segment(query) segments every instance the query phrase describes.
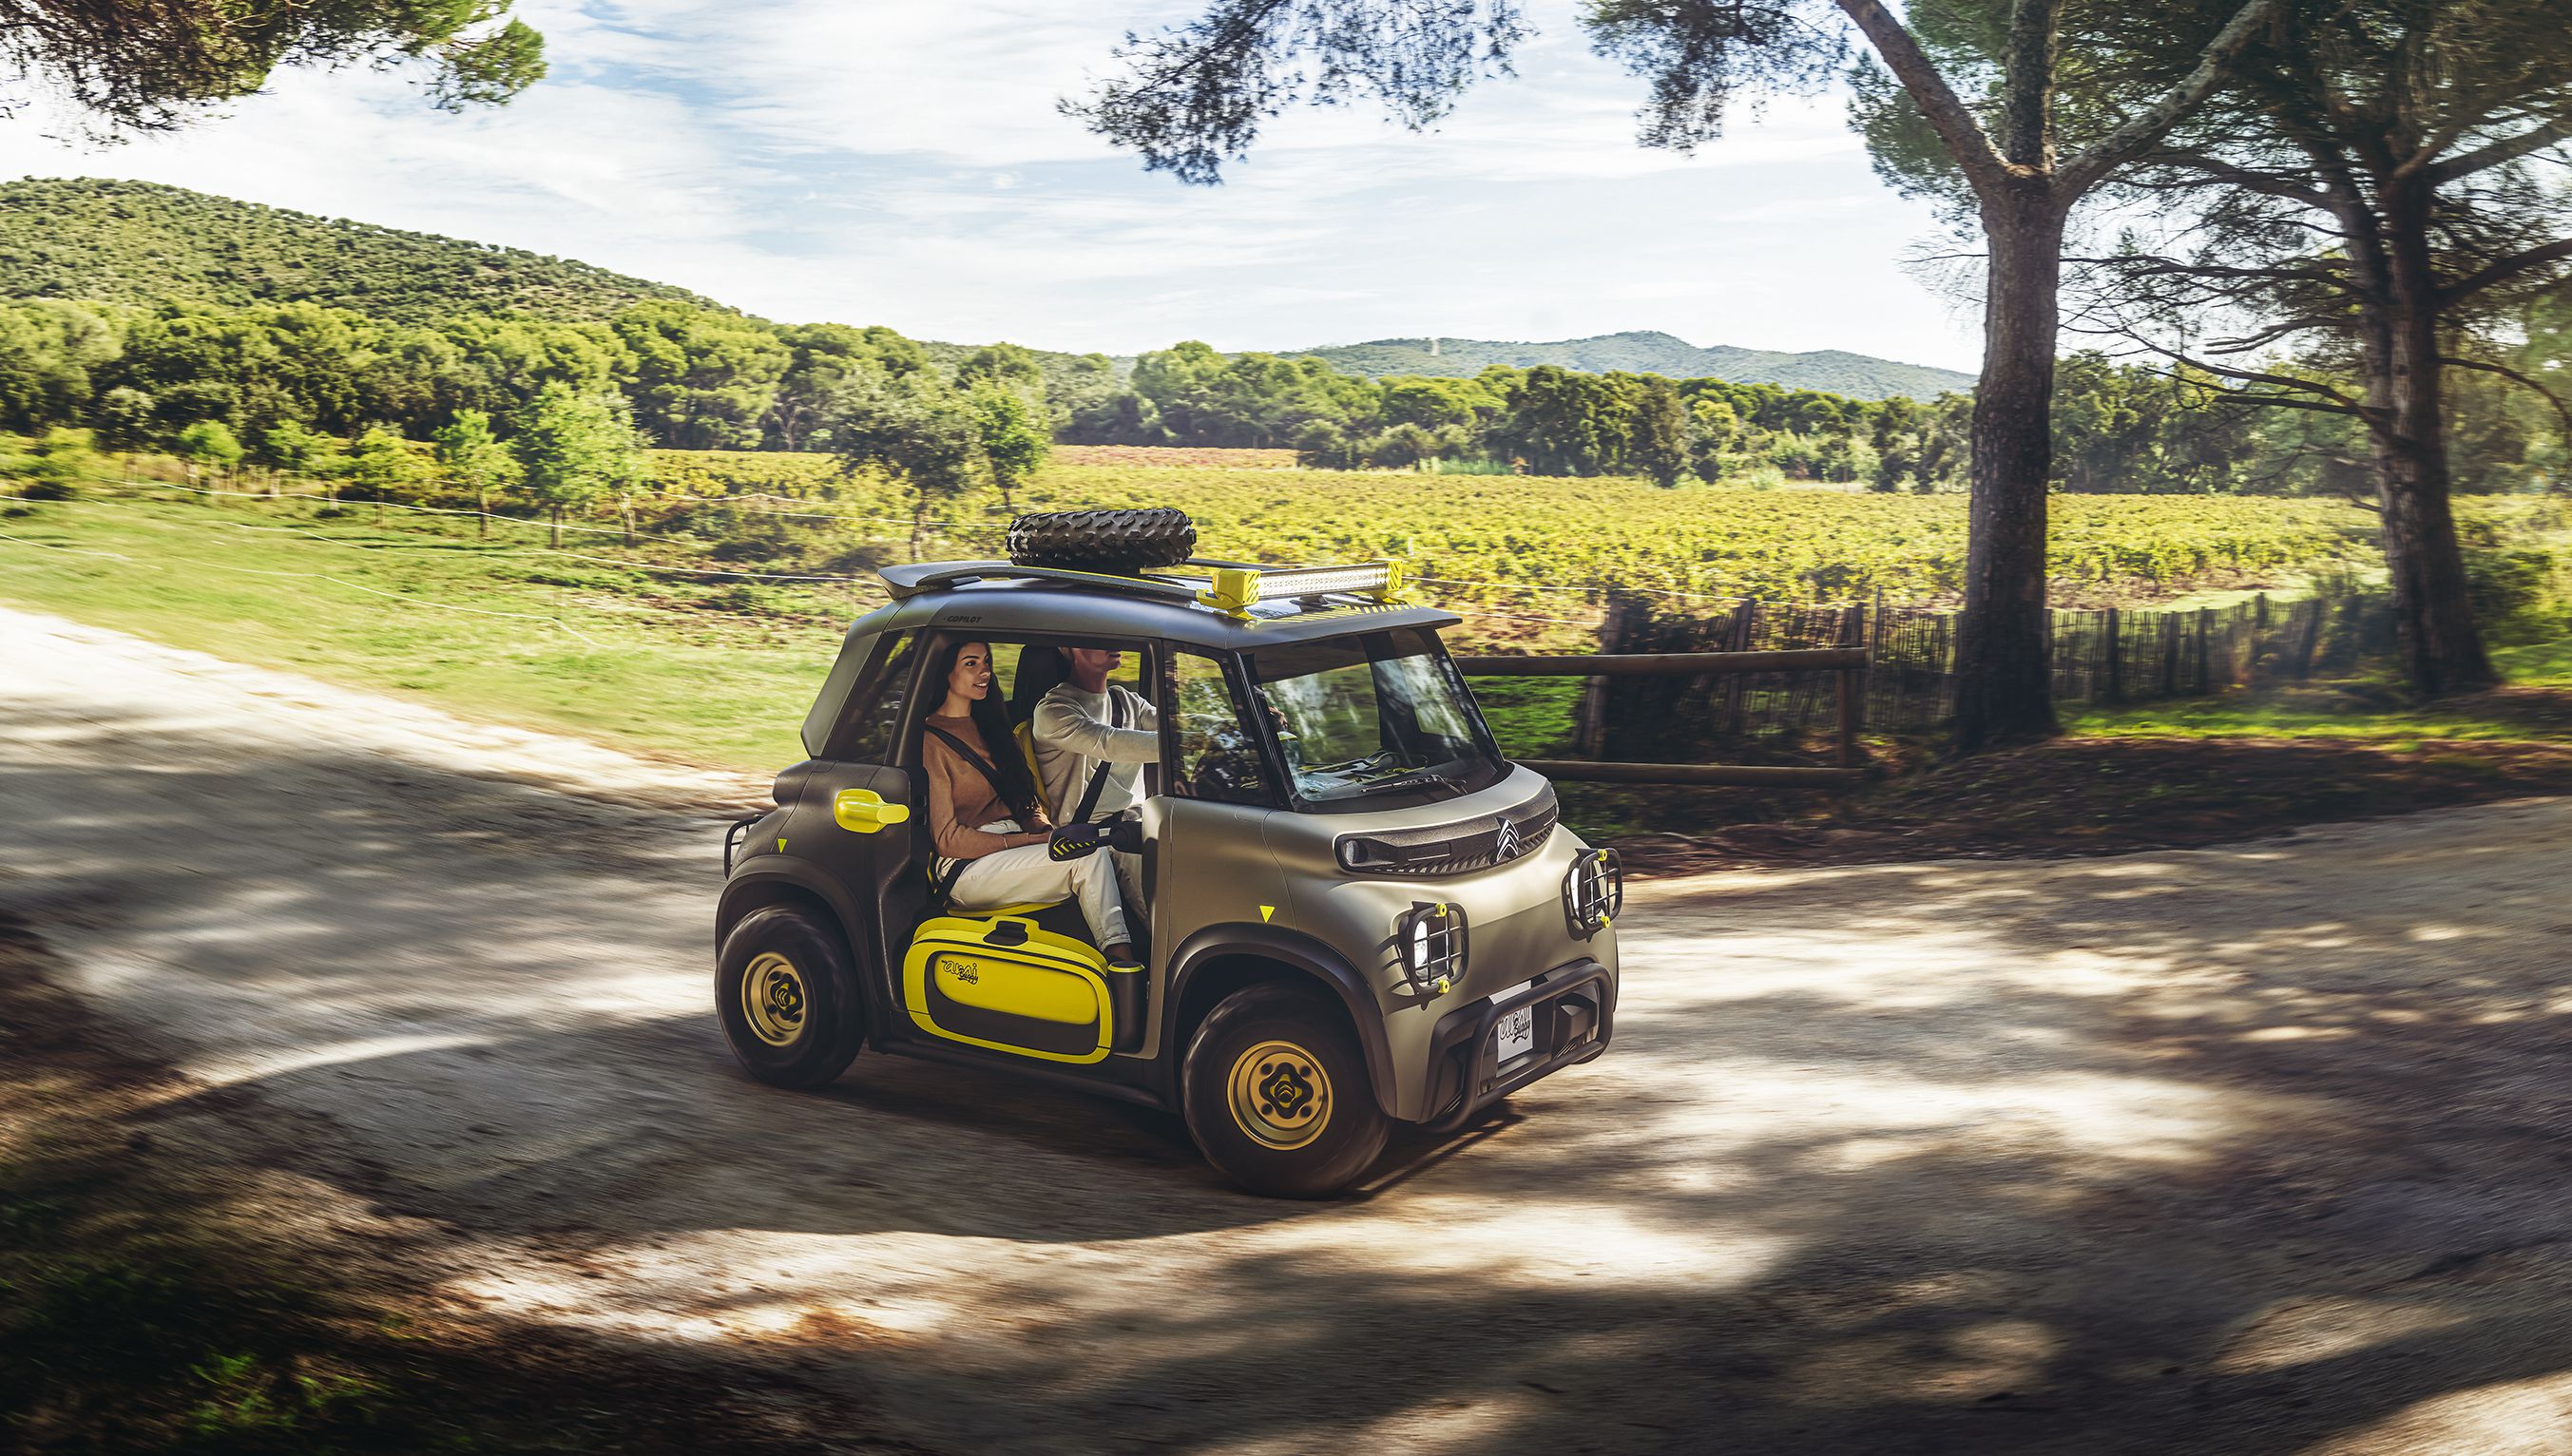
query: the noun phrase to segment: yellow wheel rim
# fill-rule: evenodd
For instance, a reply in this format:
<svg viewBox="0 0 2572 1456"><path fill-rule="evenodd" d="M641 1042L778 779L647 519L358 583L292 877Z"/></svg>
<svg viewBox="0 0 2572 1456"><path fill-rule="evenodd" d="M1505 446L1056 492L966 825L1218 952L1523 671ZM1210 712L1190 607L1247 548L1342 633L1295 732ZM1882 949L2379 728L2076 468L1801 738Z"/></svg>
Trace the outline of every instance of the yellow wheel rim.
<svg viewBox="0 0 2572 1456"><path fill-rule="evenodd" d="M753 1034L769 1046L786 1047L797 1041L804 1029L809 1005L804 978L792 962L777 953L764 953L753 959L742 980L742 1002L746 1021Z"/></svg>
<svg viewBox="0 0 2572 1456"><path fill-rule="evenodd" d="M1322 1133L1331 1118L1332 1086L1318 1059L1300 1046L1277 1039L1254 1044L1237 1058L1227 1080L1229 1108L1236 1125L1253 1140L1280 1151L1307 1145Z"/></svg>

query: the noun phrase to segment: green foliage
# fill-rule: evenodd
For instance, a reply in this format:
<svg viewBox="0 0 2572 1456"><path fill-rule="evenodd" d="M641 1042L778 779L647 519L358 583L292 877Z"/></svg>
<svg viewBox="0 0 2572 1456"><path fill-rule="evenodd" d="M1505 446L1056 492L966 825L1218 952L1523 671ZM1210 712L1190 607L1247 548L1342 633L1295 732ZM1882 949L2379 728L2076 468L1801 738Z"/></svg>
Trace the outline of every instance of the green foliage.
<svg viewBox="0 0 2572 1456"><path fill-rule="evenodd" d="M914 541L934 500L956 497L977 485L990 469L982 444L982 421L970 400L920 371L899 376L872 369L852 377L837 396L830 426L835 447L846 469L874 471L913 490Z"/></svg>
<svg viewBox="0 0 2572 1456"><path fill-rule="evenodd" d="M94 389L94 371L117 357L120 343L115 325L96 311L59 300L32 299L0 306L0 429L23 430L78 418Z"/></svg>
<svg viewBox="0 0 2572 1456"><path fill-rule="evenodd" d="M1001 375L978 375L966 394L986 468L1005 499L1042 465L1051 447L1051 437L1039 404L1030 401L1024 381L1014 386Z"/></svg>
<svg viewBox="0 0 2572 1456"><path fill-rule="evenodd" d="M170 130L205 114L216 104L259 92L279 66L425 63L425 94L441 110L503 103L545 74L540 35L518 20L496 24L509 8L505 0L307 0L293 5L116 3L12 5L0 34L0 68L23 78L36 78L109 129Z"/></svg>
<svg viewBox="0 0 2572 1456"><path fill-rule="evenodd" d="M244 454L244 448L229 426L218 420L200 420L181 429L173 440L174 452L196 469L228 473L239 464Z"/></svg>
<svg viewBox="0 0 2572 1456"><path fill-rule="evenodd" d="M431 324L468 313L504 311L564 322L604 322L639 301L671 300L711 309L709 302L677 288L622 276L570 260L261 206L150 183L88 179L28 179L0 184L0 276L14 295L142 306L186 302L236 308L301 302L398 323Z"/></svg>
<svg viewBox="0 0 2572 1456"><path fill-rule="evenodd" d="M640 443L624 400L613 393L582 393L556 383L543 389L522 414L513 443L528 492L559 519L565 511L587 506L627 485L640 471Z"/></svg>
<svg viewBox="0 0 2572 1456"><path fill-rule="evenodd" d="M409 443L396 433L377 425L365 431L347 452L344 479L371 499L382 501L407 495L409 487L425 478L424 466Z"/></svg>
<svg viewBox="0 0 2572 1456"><path fill-rule="evenodd" d="M120 385L103 392L91 407L90 413L98 443L104 448L128 453L150 448L158 441L157 403L148 393L128 385Z"/></svg>
<svg viewBox="0 0 2572 1456"><path fill-rule="evenodd" d="M322 475L322 461L327 456L337 452L338 441L291 419L278 422L260 433L249 452L253 462L285 473L300 475Z"/></svg>
<svg viewBox="0 0 2572 1456"><path fill-rule="evenodd" d="M520 478L524 471L515 456L494 435L488 415L479 410L460 410L453 422L436 430L433 439L435 464L448 481L479 496L484 492L506 488Z"/></svg>
<svg viewBox="0 0 2572 1456"><path fill-rule="evenodd" d="M1017 490L1037 466L1042 433L1077 444L1298 448L1313 466L1646 475L1665 481L1846 483L1894 493L1962 489L1968 466L1967 395L1863 397L1699 373L1637 371L1628 364L1702 365L1721 356L1654 335L1608 336L1578 358L1605 370L1488 362L1461 343L1442 340L1435 372L1364 377L1311 357L1225 356L1198 342L1144 355L1124 381L1106 357L914 342L889 329L822 324L779 328L665 289L560 263L417 235L393 234L125 183L0 185L27 207L0 210L0 254L13 255L19 288L95 288L108 304L39 299L0 303L0 428L93 424L107 449L147 449L197 421L222 421L263 466L328 477L326 459L289 459L269 447L279 427L324 451L376 424L423 441L470 412L513 421L548 387L579 395L623 393L653 443L841 452L832 419L848 395L917 376L927 397L958 391L974 413L981 463ZM2216 406L2202 383L2079 354L2063 361L2055 412L2057 488L2069 491L2340 493L2363 481L2365 442L2335 416ZM2497 375L2455 372L2452 442L2460 490L2541 489L2566 476L2562 423L2540 396ZM2564 360L2568 327L2536 310L2510 364L2541 379ZM1005 404L969 404L990 387L1016 392L1033 417ZM1684 411L1675 468L1667 389ZM1535 360L1552 346L1509 346L1510 358ZM204 302L202 284L243 302Z"/></svg>
<svg viewBox="0 0 2572 1456"><path fill-rule="evenodd" d="M650 301L625 310L611 322L629 357L625 389L638 423L663 445L680 448L752 448L760 444L762 421L792 361L790 350L769 326L670 301Z"/></svg>
<svg viewBox="0 0 2572 1456"><path fill-rule="evenodd" d="M25 500L70 500L78 493L79 483L96 469L91 433L83 430L53 428L31 442L24 452L0 457L0 468L26 481L20 493Z"/></svg>

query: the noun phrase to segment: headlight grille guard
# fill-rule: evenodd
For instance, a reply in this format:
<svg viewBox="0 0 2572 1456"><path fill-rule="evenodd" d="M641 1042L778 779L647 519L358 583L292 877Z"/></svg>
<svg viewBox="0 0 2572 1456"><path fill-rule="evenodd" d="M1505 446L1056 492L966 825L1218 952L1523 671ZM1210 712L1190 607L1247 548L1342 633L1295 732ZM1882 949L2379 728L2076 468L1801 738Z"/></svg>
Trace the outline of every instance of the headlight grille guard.
<svg viewBox="0 0 2572 1456"><path fill-rule="evenodd" d="M1423 997L1443 995L1462 979L1467 960L1469 931L1462 907L1442 902L1417 902L1395 922L1395 958L1411 991ZM1415 965L1412 949L1419 928L1427 927L1426 953Z"/></svg>
<svg viewBox="0 0 2572 1456"><path fill-rule="evenodd" d="M1569 932L1574 939L1586 942L1610 925L1614 916L1621 912L1623 888L1620 859L1612 848L1596 848L1579 855L1568 868L1562 884L1562 897Z"/></svg>

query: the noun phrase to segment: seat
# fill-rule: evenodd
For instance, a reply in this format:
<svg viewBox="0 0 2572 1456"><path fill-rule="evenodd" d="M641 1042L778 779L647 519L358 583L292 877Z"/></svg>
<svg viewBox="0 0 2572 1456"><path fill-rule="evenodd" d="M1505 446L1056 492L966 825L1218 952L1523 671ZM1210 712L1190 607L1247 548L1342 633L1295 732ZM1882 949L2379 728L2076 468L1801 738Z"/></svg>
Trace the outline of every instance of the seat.
<svg viewBox="0 0 2572 1456"><path fill-rule="evenodd" d="M1035 920L1040 928L1066 935L1086 943L1089 939L1085 921L1069 896L1044 901L1015 904L994 908L965 910L947 905L938 894L935 863L923 867L931 883L931 907L923 923L940 918L987 921L1005 917L1021 917Z"/></svg>
<svg viewBox="0 0 2572 1456"><path fill-rule="evenodd" d="M1052 802L1046 793L1044 779L1038 765L1032 740L1032 721L1021 721L1013 729L1013 739L1019 753L1025 764L1038 799L1047 814L1060 821L1060 807Z"/></svg>

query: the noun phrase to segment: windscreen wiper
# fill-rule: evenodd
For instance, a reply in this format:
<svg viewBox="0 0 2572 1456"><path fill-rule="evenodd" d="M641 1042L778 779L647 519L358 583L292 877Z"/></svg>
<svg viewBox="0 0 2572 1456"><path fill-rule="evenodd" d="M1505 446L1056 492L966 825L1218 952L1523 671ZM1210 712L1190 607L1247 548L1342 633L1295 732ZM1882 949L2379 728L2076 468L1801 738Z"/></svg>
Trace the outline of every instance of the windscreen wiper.
<svg viewBox="0 0 2572 1456"><path fill-rule="evenodd" d="M1425 770L1407 776L1387 781L1372 782L1364 785L1366 792L1371 793L1433 787L1444 787L1461 796L1465 791L1465 785L1441 773Z"/></svg>

